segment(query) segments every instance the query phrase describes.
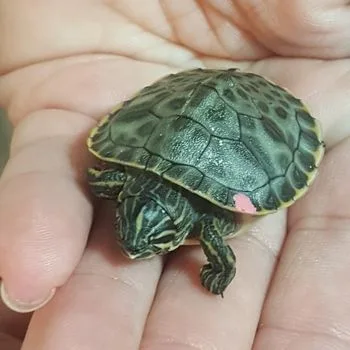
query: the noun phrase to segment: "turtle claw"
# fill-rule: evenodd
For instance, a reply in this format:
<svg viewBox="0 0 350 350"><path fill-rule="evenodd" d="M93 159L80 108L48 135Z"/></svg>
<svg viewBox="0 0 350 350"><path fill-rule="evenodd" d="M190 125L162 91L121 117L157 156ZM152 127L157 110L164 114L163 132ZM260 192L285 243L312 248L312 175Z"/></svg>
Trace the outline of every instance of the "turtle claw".
<svg viewBox="0 0 350 350"><path fill-rule="evenodd" d="M201 283L207 290L216 295L221 295L223 298L223 293L227 287L231 282L235 276L236 270L235 266L225 266L224 268L217 266L213 266L210 263L203 266L200 273Z"/></svg>

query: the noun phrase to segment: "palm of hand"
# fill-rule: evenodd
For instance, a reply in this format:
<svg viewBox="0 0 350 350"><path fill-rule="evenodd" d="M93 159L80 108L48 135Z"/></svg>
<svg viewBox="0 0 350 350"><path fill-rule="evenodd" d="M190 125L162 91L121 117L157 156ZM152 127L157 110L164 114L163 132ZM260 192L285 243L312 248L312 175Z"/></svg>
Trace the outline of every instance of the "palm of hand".
<svg viewBox="0 0 350 350"><path fill-rule="evenodd" d="M11 20L3 55L0 59L0 100L8 109L16 128L12 146L12 157L0 182L0 272L9 295L20 300L39 300L55 287L60 287L48 305L34 313L24 344L24 349L89 348L102 348L144 349L187 348L249 349L254 341L255 349L321 348L325 341L347 349L350 322L347 309L349 260L348 253L349 188L344 187L350 162L347 117L350 107L347 102L350 89L348 49L341 42L346 42L348 11L319 5L319 16L297 1L278 7L271 2L235 1L228 3L210 0L200 6L195 2L148 2L147 8L135 1L114 1L107 4L72 2L68 5L58 1L39 7L33 12L24 0L19 6L11 2L1 5ZM121 256L109 230L114 215L108 207L97 211L87 249L86 242L92 224L92 208L81 177L88 163L84 141L87 132L94 122L89 116L99 117L137 89L165 74L196 66L221 67L237 66L263 75L290 89L307 103L323 125L328 151L319 177L308 195L289 210L288 221L284 212L266 217L247 235L231 241L238 259L238 275L222 300L208 295L199 287L198 270L204 259L200 249L184 247L165 260L158 258L143 262L129 262ZM14 324L9 333L21 337L26 331L26 320L3 310L3 332ZM321 18L337 18L332 27ZM22 33L14 39L10 33Z"/></svg>

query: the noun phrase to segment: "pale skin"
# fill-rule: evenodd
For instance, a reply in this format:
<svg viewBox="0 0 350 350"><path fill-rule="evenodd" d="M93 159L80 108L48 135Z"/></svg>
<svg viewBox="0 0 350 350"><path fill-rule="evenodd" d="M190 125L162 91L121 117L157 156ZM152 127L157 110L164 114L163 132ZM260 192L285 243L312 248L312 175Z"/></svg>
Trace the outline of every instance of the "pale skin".
<svg viewBox="0 0 350 350"><path fill-rule="evenodd" d="M253 0L231 1L146 1L127 0L103 1L1 1L0 5L1 43L0 66L0 104L6 108L15 127L10 160L0 181L0 276L14 309L39 309L24 315L8 311L4 305L0 308L1 347L8 349L114 349L137 350L240 349L299 350L348 349L350 345L350 254L350 188L349 184L350 158L350 103L350 2L338 0L294 0L286 2ZM215 68L234 66L260 74L286 87L306 102L312 112L322 123L328 150L318 178L309 193L289 210L264 218L250 229L250 233L230 241L237 257L237 275L221 299L202 290L198 277L198 269L206 261L200 247L184 247L167 257L135 262L123 257L111 233L114 210L106 204L96 207L93 220L93 204L83 176L92 159L87 156L85 141L88 131L102 115L143 86L166 74L195 66ZM50 295L52 299L43 306L39 304Z"/></svg>

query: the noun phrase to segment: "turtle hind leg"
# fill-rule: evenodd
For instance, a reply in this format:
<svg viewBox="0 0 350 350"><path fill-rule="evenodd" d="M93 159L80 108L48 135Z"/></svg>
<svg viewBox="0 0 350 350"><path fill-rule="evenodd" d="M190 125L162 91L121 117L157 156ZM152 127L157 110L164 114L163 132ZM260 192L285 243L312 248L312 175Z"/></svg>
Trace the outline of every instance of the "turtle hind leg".
<svg viewBox="0 0 350 350"><path fill-rule="evenodd" d="M237 229L237 225L234 221L234 216L230 217L225 215L221 216L216 216L208 214L201 219L200 226L200 243L209 263L203 266L200 273L201 282L204 287L212 293L223 296L223 292L233 279L236 271L236 258L231 248L225 243L224 238Z"/></svg>
<svg viewBox="0 0 350 350"><path fill-rule="evenodd" d="M113 168L107 169L100 169L96 167L88 168L87 176L88 174L88 181L94 194L98 197L102 198L111 199L117 199L120 192L126 180L126 174L122 171L118 169Z"/></svg>

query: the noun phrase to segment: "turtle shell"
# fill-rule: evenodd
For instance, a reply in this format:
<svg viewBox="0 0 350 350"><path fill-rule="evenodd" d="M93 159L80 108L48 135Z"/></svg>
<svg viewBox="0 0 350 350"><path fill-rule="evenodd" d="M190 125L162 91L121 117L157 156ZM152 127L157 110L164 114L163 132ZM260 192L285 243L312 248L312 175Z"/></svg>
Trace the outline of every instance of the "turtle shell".
<svg viewBox="0 0 350 350"><path fill-rule="evenodd" d="M103 161L140 169L156 174L208 200L218 206L229 210L254 214L265 214L290 205L305 193L315 176L324 152L324 145L319 124L309 113L303 103L286 90L258 75L233 69L223 70L196 69L169 75L144 88L135 96L122 104L114 111L105 117L92 131L88 140L88 146L91 152Z"/></svg>

